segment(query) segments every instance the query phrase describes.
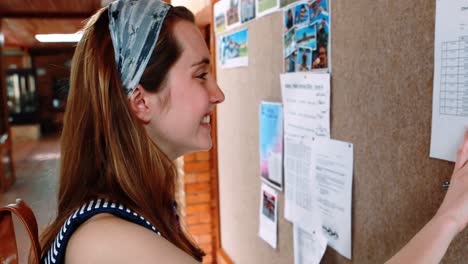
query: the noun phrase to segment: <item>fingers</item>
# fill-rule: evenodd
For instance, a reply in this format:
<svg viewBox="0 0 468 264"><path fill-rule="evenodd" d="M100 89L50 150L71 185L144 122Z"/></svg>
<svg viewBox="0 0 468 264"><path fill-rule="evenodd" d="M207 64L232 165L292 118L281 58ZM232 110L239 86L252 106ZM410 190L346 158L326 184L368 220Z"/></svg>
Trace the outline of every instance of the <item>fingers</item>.
<svg viewBox="0 0 468 264"><path fill-rule="evenodd" d="M461 181L466 183L467 185L468 183L468 166L463 166L455 172L452 177L452 179L450 182L450 186L454 185L451 183L455 183L455 181ZM463 185L465 185L464 183ZM468 189L467 190L468 192Z"/></svg>
<svg viewBox="0 0 468 264"><path fill-rule="evenodd" d="M464 139L462 143L459 147L457 153L457 158L455 166L455 171L459 170L462 167L467 163L468 159L468 130L466 130L464 134Z"/></svg>

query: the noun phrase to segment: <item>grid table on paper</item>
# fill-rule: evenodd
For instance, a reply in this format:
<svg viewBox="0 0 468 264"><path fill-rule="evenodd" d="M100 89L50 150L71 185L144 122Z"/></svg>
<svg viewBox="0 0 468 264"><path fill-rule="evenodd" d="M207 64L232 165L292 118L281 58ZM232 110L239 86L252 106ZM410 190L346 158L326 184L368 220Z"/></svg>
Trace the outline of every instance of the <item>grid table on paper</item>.
<svg viewBox="0 0 468 264"><path fill-rule="evenodd" d="M441 67L440 101L440 115L464 116L468 116L468 36L462 36L456 41L442 42Z"/></svg>

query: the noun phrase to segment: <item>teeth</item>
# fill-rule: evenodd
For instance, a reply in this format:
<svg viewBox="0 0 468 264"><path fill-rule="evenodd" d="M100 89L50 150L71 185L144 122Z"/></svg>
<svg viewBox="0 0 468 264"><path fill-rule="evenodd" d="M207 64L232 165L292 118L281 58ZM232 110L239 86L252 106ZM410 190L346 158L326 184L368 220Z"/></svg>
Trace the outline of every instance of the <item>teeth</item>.
<svg viewBox="0 0 468 264"><path fill-rule="evenodd" d="M202 121L203 124L209 124L210 122L210 116L208 115L209 116L205 116Z"/></svg>

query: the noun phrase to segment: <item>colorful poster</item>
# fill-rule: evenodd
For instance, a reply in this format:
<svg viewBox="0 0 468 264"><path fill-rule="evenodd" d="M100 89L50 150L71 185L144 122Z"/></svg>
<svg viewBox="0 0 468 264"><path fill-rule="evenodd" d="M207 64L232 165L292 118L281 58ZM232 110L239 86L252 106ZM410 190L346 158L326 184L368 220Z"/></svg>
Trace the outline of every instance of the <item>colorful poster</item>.
<svg viewBox="0 0 468 264"><path fill-rule="evenodd" d="M283 11L284 16L283 23L283 44L284 72L313 71L325 71L330 72L330 27L329 0L309 0L298 2L285 7Z"/></svg>
<svg viewBox="0 0 468 264"><path fill-rule="evenodd" d="M230 68L248 66L248 29L244 29L239 31L226 35L219 37L218 42L218 55L221 66L221 68Z"/></svg>
<svg viewBox="0 0 468 264"><path fill-rule="evenodd" d="M256 4L255 0L241 0L241 23L245 23L251 20L255 19L256 15Z"/></svg>
<svg viewBox="0 0 468 264"><path fill-rule="evenodd" d="M256 0L257 12L257 17L260 17L271 13L279 9L279 0Z"/></svg>
<svg viewBox="0 0 468 264"><path fill-rule="evenodd" d="M277 189L282 190L283 182L283 111L281 103L261 102L260 107L260 167L262 179Z"/></svg>

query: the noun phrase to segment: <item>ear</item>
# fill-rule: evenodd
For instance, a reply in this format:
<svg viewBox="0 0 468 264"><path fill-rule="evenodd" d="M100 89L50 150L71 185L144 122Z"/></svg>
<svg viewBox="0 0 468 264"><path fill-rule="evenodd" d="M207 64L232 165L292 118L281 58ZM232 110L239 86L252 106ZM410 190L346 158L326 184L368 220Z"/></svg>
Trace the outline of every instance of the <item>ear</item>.
<svg viewBox="0 0 468 264"><path fill-rule="evenodd" d="M135 89L135 90L132 95L128 98L130 108L137 118L146 124L150 122L151 118L151 110L149 105L149 101L147 97L147 93L141 85L139 84Z"/></svg>

